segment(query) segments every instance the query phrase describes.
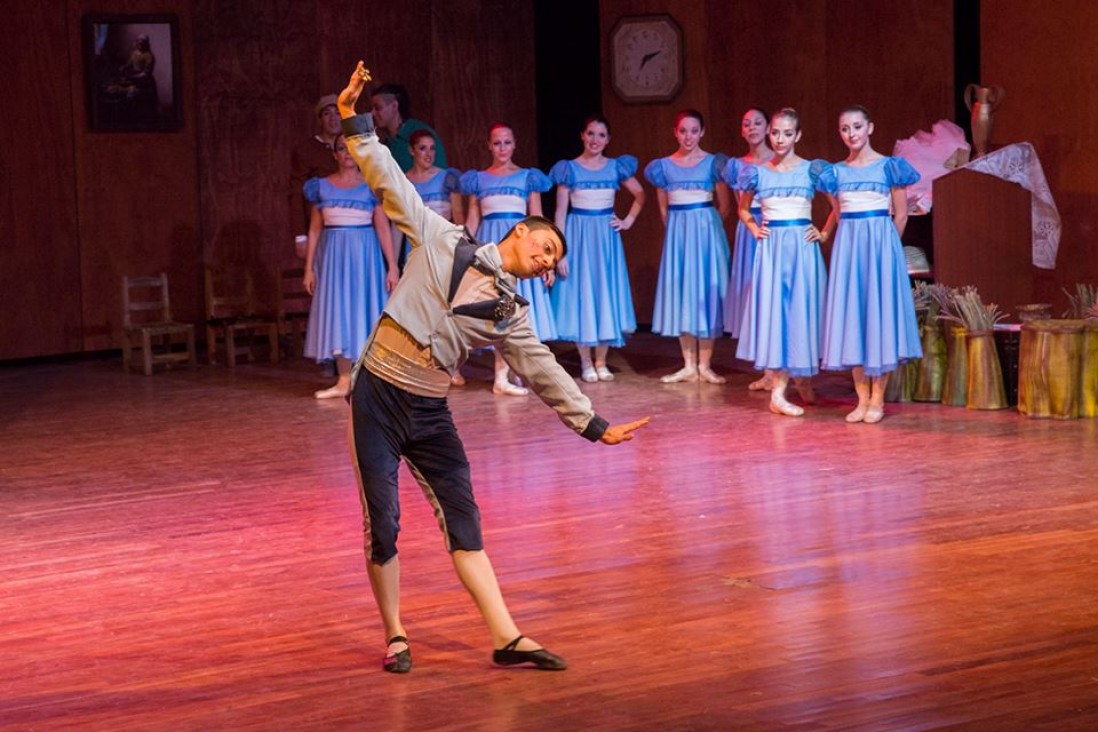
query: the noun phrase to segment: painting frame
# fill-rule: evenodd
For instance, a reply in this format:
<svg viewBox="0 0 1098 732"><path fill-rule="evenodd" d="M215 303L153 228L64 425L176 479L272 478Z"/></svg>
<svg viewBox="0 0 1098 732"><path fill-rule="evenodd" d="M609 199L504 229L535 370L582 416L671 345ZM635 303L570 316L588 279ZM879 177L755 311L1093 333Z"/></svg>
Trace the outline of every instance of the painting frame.
<svg viewBox="0 0 1098 732"><path fill-rule="evenodd" d="M181 72L178 17L173 14L118 14L88 13L83 16L81 26L84 45L84 69L89 129L93 131L118 132L175 132L183 128Z"/></svg>

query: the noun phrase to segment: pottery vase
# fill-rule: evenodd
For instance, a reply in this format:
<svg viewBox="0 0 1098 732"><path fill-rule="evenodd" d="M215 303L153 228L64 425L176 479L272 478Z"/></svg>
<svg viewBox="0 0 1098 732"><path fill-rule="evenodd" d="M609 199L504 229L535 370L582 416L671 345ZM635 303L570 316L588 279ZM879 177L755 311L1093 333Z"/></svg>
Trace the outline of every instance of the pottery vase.
<svg viewBox="0 0 1098 732"><path fill-rule="evenodd" d="M1005 96L1005 91L999 86L986 87L975 84L970 84L965 88L964 97L966 106L971 112L971 125L974 153L974 157L980 157L988 152L995 112L1002 102Z"/></svg>
<svg viewBox="0 0 1098 732"><path fill-rule="evenodd" d="M966 356L967 360L966 377L967 384L965 405L967 409L982 410L991 410L1004 409L1008 407L1001 367L994 338L991 330L966 332Z"/></svg>
<svg viewBox="0 0 1098 732"><path fill-rule="evenodd" d="M946 344L939 322L927 320L920 325L923 356L918 362L918 369L913 397L914 401L933 402L941 401L946 372L947 356Z"/></svg>
<svg viewBox="0 0 1098 732"><path fill-rule="evenodd" d="M965 406L966 400L967 370L967 349L965 336L967 331L963 326L947 326L948 336L946 340L947 355L946 370L941 399L942 404L952 406Z"/></svg>

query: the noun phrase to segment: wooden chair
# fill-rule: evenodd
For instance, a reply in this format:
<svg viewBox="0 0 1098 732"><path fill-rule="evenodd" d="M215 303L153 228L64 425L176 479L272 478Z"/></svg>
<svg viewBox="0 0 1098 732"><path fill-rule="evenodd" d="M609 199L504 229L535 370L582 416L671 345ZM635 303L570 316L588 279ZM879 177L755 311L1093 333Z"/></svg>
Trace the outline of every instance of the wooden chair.
<svg viewBox="0 0 1098 732"><path fill-rule="evenodd" d="M196 365L194 327L190 324L174 322L171 312L168 281L165 272L156 277L123 277L122 285L123 305L122 355L124 370L128 373L131 368L133 348L141 348L144 375L151 375L154 364L170 364L186 361L192 369ZM182 336L185 350L177 350L177 336Z"/></svg>
<svg viewBox="0 0 1098 732"><path fill-rule="evenodd" d="M310 311L312 297L305 288L303 283L304 267L281 269L278 284L278 320L282 336L288 339L288 353L293 356L302 356L304 351L304 338Z"/></svg>
<svg viewBox="0 0 1098 732"><path fill-rule="evenodd" d="M279 362L278 322L274 315L265 315L258 312L254 292L254 283L250 270L228 269L216 272L208 266L205 271L206 321L206 343L208 359L211 364L216 363L219 346L223 342L227 365L235 369L238 354L244 353L250 356L255 336L266 336L269 349L269 360L273 365ZM246 336L246 343L238 351L237 338L241 335Z"/></svg>

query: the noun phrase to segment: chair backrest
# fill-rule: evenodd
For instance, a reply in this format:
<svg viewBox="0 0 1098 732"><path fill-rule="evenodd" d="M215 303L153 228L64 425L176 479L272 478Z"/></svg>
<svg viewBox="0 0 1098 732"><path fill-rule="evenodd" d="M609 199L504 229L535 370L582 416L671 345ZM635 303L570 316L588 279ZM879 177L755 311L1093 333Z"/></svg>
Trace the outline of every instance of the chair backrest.
<svg viewBox="0 0 1098 732"><path fill-rule="evenodd" d="M256 312L256 304L254 294L254 282L250 270L235 268L229 268L218 270L208 267L205 271L206 318L214 319L253 316Z"/></svg>
<svg viewBox="0 0 1098 732"><path fill-rule="evenodd" d="M162 272L159 276L147 277L123 277L123 323L126 330L156 323L172 322L167 274Z"/></svg>
<svg viewBox="0 0 1098 732"><path fill-rule="evenodd" d="M281 320L289 316L308 316L310 309L312 297L305 288L303 283L304 267L281 269L278 284L278 315Z"/></svg>

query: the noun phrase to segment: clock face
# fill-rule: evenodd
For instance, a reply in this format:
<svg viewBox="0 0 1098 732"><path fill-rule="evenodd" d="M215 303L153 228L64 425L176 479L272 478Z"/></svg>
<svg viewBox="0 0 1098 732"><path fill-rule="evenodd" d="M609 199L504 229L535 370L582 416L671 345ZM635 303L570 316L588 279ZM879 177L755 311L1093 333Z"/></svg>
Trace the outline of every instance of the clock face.
<svg viewBox="0 0 1098 732"><path fill-rule="evenodd" d="M613 88L624 101L637 102L669 101L677 95L682 85L682 36L679 27L669 15L629 17L620 20L612 32L610 40L612 81Z"/></svg>

